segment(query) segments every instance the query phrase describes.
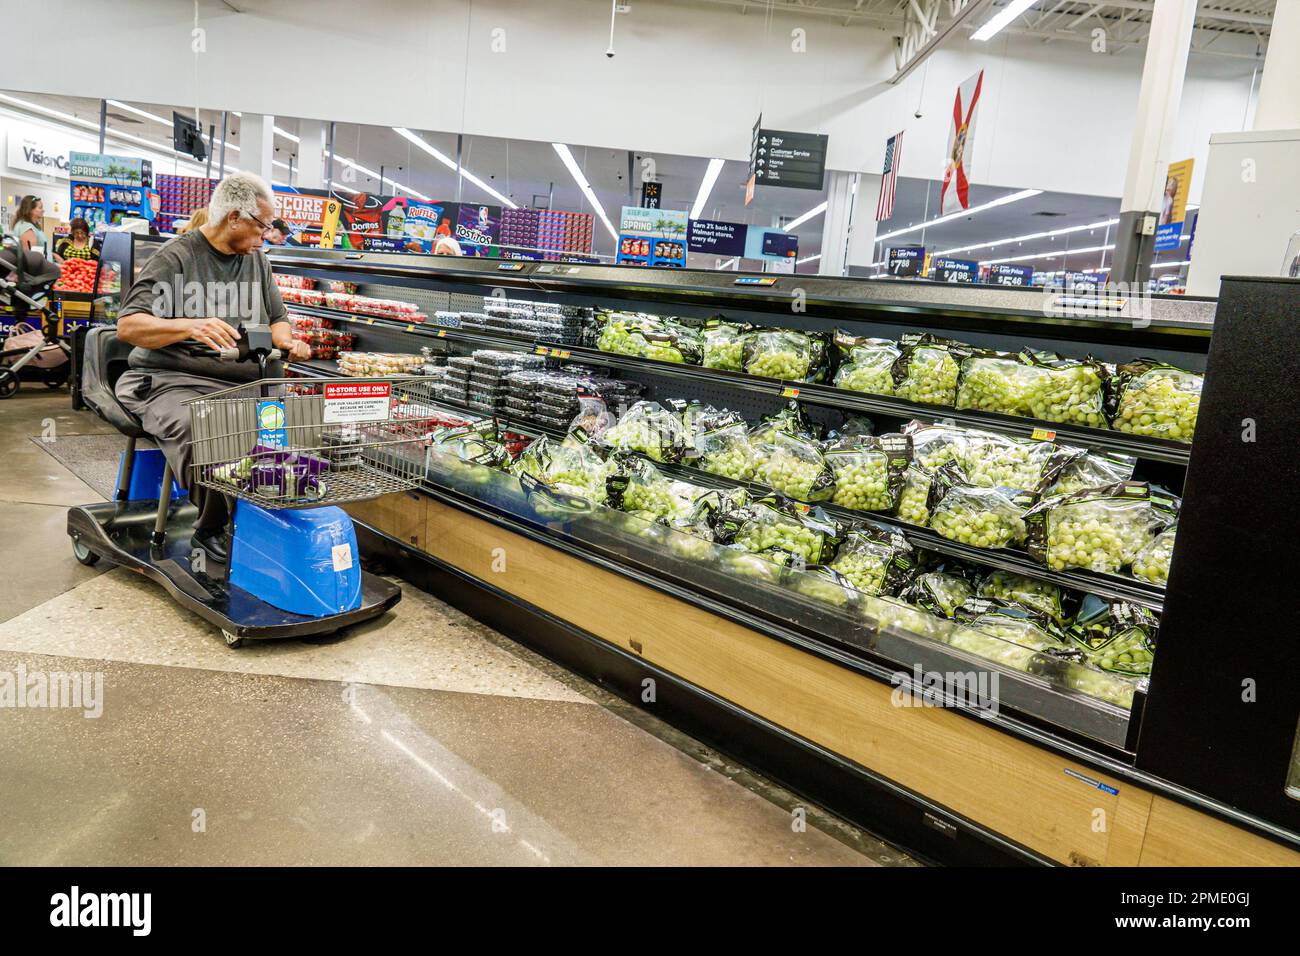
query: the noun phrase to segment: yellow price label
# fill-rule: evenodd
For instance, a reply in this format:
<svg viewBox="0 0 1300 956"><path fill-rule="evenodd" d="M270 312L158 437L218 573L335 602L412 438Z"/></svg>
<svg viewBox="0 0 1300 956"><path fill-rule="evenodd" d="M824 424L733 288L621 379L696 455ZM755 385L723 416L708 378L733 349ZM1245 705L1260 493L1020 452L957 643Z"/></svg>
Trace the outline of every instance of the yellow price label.
<svg viewBox="0 0 1300 956"><path fill-rule="evenodd" d="M1035 428L1031 436L1033 440L1046 441L1055 439L1057 434L1056 430L1051 430L1039 428Z"/></svg>
<svg viewBox="0 0 1300 956"><path fill-rule="evenodd" d="M365 324L369 325L373 325L375 319L371 318L366 318L365 323Z"/></svg>
<svg viewBox="0 0 1300 956"><path fill-rule="evenodd" d="M409 324L405 327L407 332L412 332L416 329L414 324Z"/></svg>
<svg viewBox="0 0 1300 956"><path fill-rule="evenodd" d="M549 351L547 347L543 346L537 346L535 349L536 354L543 355L547 355Z"/></svg>
<svg viewBox="0 0 1300 956"><path fill-rule="evenodd" d="M437 333L437 337L446 337L446 329L439 329Z"/></svg>
<svg viewBox="0 0 1300 956"><path fill-rule="evenodd" d="M566 359L570 357L570 353L571 352L552 348L550 352L551 357L561 358Z"/></svg>
<svg viewBox="0 0 1300 956"><path fill-rule="evenodd" d="M799 388L785 387L781 391L781 397L792 398L796 398L799 396L800 392Z"/></svg>

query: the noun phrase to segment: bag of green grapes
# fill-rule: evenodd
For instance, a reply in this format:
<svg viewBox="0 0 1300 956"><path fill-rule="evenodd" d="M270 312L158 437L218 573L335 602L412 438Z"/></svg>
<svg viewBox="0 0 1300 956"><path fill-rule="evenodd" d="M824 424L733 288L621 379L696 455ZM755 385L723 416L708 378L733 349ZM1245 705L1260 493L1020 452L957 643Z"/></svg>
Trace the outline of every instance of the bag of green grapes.
<svg viewBox="0 0 1300 956"><path fill-rule="evenodd" d="M677 364L700 364L703 352L699 333L696 329L673 320L662 320L653 327L646 330L642 333L645 345L641 355L646 358Z"/></svg>
<svg viewBox="0 0 1300 956"><path fill-rule="evenodd" d="M827 449L824 457L832 472L834 483L832 502L839 506L865 512L893 512L897 510L911 456L911 439L901 433L879 436L865 436L853 439L851 444L834 446Z"/></svg>
<svg viewBox="0 0 1300 956"><path fill-rule="evenodd" d="M954 619L985 634L1027 649L1067 652L1072 649L1064 633L1047 613L1019 604L995 599L974 597L967 600L954 610Z"/></svg>
<svg viewBox="0 0 1300 956"><path fill-rule="evenodd" d="M1046 614L1059 624L1063 624L1065 620L1062 591L1058 586L1023 575L1001 570L993 570L980 580L977 592L978 597L995 599L1021 605Z"/></svg>
<svg viewBox="0 0 1300 956"><path fill-rule="evenodd" d="M647 347L643 332L654 324L654 317L643 313L601 310L594 315L597 331L596 346L600 351L637 356L643 356Z"/></svg>
<svg viewBox="0 0 1300 956"><path fill-rule="evenodd" d="M745 423L736 423L705 432L697 436L695 446L696 465L704 471L738 481L751 481L754 476L757 458L751 445L748 431Z"/></svg>
<svg viewBox="0 0 1300 956"><path fill-rule="evenodd" d="M900 354L892 369L896 396L918 403L951 406L955 404L961 362L969 354L970 346L954 340L940 338L927 333L903 335L899 340Z"/></svg>
<svg viewBox="0 0 1300 956"><path fill-rule="evenodd" d="M699 444L703 435L716 430L738 424L745 428L744 418L738 413L724 409L719 409L699 401L688 401L680 399L669 399L666 404L680 419L683 426L683 435L686 446L684 459L693 459L699 457Z"/></svg>
<svg viewBox="0 0 1300 956"><path fill-rule="evenodd" d="M655 461L664 462L679 461L687 451L685 429L679 416L652 401L638 401L627 409L616 424L607 429L601 439L604 445L612 450L627 452L640 452Z"/></svg>
<svg viewBox="0 0 1300 956"><path fill-rule="evenodd" d="M829 499L835 491L835 475L816 440L775 430L770 440L753 446L755 466L753 480L792 498L806 502L823 501Z"/></svg>
<svg viewBox="0 0 1300 956"><path fill-rule="evenodd" d="M609 506L642 516L649 520L656 520L688 516L692 511L696 501L708 493L709 489L683 481L668 479L646 458L639 454L615 453L611 458L619 471L606 478L606 498Z"/></svg>
<svg viewBox="0 0 1300 956"><path fill-rule="evenodd" d="M1013 438L994 433L971 429L967 431L962 469L970 484L983 487L1004 487L1033 491L1051 485L1071 462L1087 454L1085 450L1048 441Z"/></svg>
<svg viewBox="0 0 1300 956"><path fill-rule="evenodd" d="M1176 523L1157 534L1153 541L1139 552L1132 561L1131 571L1135 577L1163 587L1167 585L1170 563L1175 542L1177 528Z"/></svg>
<svg viewBox="0 0 1300 956"><path fill-rule="evenodd" d="M986 487L969 484L961 468L955 463L948 463L937 470L932 478L929 502L929 526L945 538L969 546L986 549L1000 549L1018 546L1025 542L1026 528L1022 515L1034 499L1033 495L1020 489L1001 487Z"/></svg>
<svg viewBox="0 0 1300 956"><path fill-rule="evenodd" d="M1100 573L1118 573L1130 564L1154 539L1157 534L1175 520L1177 500L1141 481L1126 481L1110 485L1046 498L1026 511L1027 549L1031 557L1054 570L1080 568Z"/></svg>
<svg viewBox="0 0 1300 956"><path fill-rule="evenodd" d="M931 475L913 462L906 470L902 486L900 490L898 507L895 513L899 519L920 527L928 527L929 519L928 504L932 479Z"/></svg>
<svg viewBox="0 0 1300 956"><path fill-rule="evenodd" d="M1022 355L983 349L974 349L961 363L955 406L960 409L973 409L1009 415L1024 416L1029 414L1030 395L1039 372L1036 368L1026 363Z"/></svg>
<svg viewBox="0 0 1300 956"><path fill-rule="evenodd" d="M505 446L499 442L495 424L488 422L478 425L442 428L436 430L430 434L430 452L441 452L454 456L464 462L495 468L503 468L510 464L511 458Z"/></svg>
<svg viewBox="0 0 1300 956"><path fill-rule="evenodd" d="M614 471L614 466L600 457L592 447L579 441L572 440L572 434L562 445L545 436L538 437L521 453L511 471L521 478L530 477L564 494L580 497L601 504L606 498L606 478Z"/></svg>
<svg viewBox="0 0 1300 956"><path fill-rule="evenodd" d="M929 475L946 463L952 461L962 463L968 459L966 430L950 424L930 424L913 420L904 425L900 432L912 439L913 464Z"/></svg>
<svg viewBox="0 0 1300 956"><path fill-rule="evenodd" d="M1201 374L1185 370L1145 357L1120 365L1117 370L1116 399L1112 427L1129 433L1190 443L1194 433L1203 381Z"/></svg>
<svg viewBox="0 0 1300 956"><path fill-rule="evenodd" d="M935 570L918 575L908 588L901 593L901 598L939 617L952 619L958 606L976 594L966 574Z"/></svg>
<svg viewBox="0 0 1300 956"><path fill-rule="evenodd" d="M917 569L916 552L902 534L872 527L852 529L846 535L829 567L845 577L856 590L871 595L896 595L909 584Z"/></svg>
<svg viewBox="0 0 1300 956"><path fill-rule="evenodd" d="M785 567L798 558L794 553L778 547L774 547L756 552L741 544L722 545L718 552L719 562L721 569L741 578L776 585L782 582Z"/></svg>
<svg viewBox="0 0 1300 956"><path fill-rule="evenodd" d="M811 508L778 495L768 495L720 512L714 518L715 535L720 544L738 544L750 552L762 553L774 548L796 555L803 566L825 563L834 552L841 538L840 526L820 508Z"/></svg>
<svg viewBox="0 0 1300 956"><path fill-rule="evenodd" d="M1153 661L1158 625L1156 615L1146 608L1126 601L1105 599L1095 595L1085 595L1074 623L1066 633L1083 649L1089 663L1103 670L1138 677L1149 676Z"/></svg>
<svg viewBox="0 0 1300 956"><path fill-rule="evenodd" d="M1088 452L1068 463L1060 472L1055 481L1044 487L1044 494L1065 494L1088 488L1106 486L1131 479L1136 465L1136 457L1120 453L1106 453Z"/></svg>
<svg viewBox="0 0 1300 956"><path fill-rule="evenodd" d="M898 344L888 339L852 335L842 330L835 330L833 341L838 364L833 381L835 387L859 392L884 395L894 395L895 389L892 369L901 354Z"/></svg>
<svg viewBox="0 0 1300 956"><path fill-rule="evenodd" d="M1036 372L1028 386L1025 411L1019 413L1039 420L1104 429L1110 428L1106 415L1111 378L1108 367L1090 356L1080 359L1063 357L1057 354L1024 350L1023 357Z"/></svg>
<svg viewBox="0 0 1300 956"><path fill-rule="evenodd" d="M745 336L754 328L746 323L730 323L718 315L707 320L701 332L702 350L702 363L704 367L739 372L744 370L744 350Z"/></svg>
<svg viewBox="0 0 1300 956"><path fill-rule="evenodd" d="M817 425L809 418L801 405L795 400L789 400L780 411L765 417L750 431L750 442L756 445L771 441L774 434L780 432L791 435L798 435L815 441L820 433Z"/></svg>
<svg viewBox="0 0 1300 956"><path fill-rule="evenodd" d="M820 381L824 376L826 357L826 343L824 334L797 330L769 328L757 329L746 334L744 352L744 370L749 374L787 381Z"/></svg>
<svg viewBox="0 0 1300 956"><path fill-rule="evenodd" d="M788 568L785 578L785 585L795 592L840 609L849 610L857 606L860 595L852 582L833 568L819 565L802 569Z"/></svg>

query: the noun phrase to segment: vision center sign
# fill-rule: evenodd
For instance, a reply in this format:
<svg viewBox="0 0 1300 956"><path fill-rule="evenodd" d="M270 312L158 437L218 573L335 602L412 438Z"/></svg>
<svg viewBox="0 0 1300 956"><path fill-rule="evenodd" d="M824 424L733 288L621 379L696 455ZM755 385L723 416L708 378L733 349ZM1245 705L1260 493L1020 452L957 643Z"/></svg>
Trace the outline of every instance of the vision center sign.
<svg viewBox="0 0 1300 956"><path fill-rule="evenodd" d="M5 120L7 145L6 158L8 167L16 172L35 173L42 177L69 178L70 155L78 146L77 142L52 130Z"/></svg>

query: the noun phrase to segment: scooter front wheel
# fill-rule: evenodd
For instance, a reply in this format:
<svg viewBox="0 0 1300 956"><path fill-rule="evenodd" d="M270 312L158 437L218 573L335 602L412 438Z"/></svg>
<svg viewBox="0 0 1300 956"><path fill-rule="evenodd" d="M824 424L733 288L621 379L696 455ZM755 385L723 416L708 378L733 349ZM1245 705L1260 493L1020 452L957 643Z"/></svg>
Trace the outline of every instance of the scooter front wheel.
<svg viewBox="0 0 1300 956"><path fill-rule="evenodd" d="M100 559L100 555L90 549L80 540L74 538L72 542L73 553L76 560L83 565L88 566L94 566Z"/></svg>
<svg viewBox="0 0 1300 956"><path fill-rule="evenodd" d="M11 369L4 368L0 370L0 399L6 399L11 397L18 392L21 384L18 374Z"/></svg>

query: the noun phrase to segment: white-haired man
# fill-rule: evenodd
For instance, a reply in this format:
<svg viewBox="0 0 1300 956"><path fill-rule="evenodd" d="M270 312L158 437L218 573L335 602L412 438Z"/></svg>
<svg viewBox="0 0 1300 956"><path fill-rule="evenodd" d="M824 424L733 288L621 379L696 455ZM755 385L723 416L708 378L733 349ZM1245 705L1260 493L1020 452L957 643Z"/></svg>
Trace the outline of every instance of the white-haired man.
<svg viewBox="0 0 1300 956"><path fill-rule="evenodd" d="M198 510L192 543L220 563L228 561L228 505L223 495L191 482L190 417L185 401L258 377L254 364L222 362L216 353L238 345L238 327L269 324L274 345L290 358L309 358L309 347L292 337L291 327L268 260L260 248L273 220L272 191L266 182L255 174L240 172L226 177L216 188L209 203L207 223L165 243L144 267L122 302L116 336L134 347L115 391L125 406L140 418L144 428L157 443Z"/></svg>

